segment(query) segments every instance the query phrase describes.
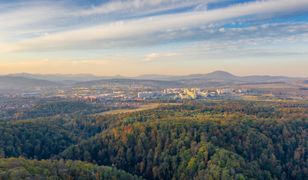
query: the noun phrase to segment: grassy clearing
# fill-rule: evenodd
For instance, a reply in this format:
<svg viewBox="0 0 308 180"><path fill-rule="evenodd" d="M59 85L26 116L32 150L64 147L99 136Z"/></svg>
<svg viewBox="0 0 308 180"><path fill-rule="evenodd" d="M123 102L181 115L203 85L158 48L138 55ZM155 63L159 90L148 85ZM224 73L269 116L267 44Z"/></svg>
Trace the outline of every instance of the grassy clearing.
<svg viewBox="0 0 308 180"><path fill-rule="evenodd" d="M100 115L111 115L125 113L132 113L146 110L155 109L161 106L172 105L180 105L180 103L151 103L149 104L141 105L140 107L132 109L120 109L108 111L97 114Z"/></svg>

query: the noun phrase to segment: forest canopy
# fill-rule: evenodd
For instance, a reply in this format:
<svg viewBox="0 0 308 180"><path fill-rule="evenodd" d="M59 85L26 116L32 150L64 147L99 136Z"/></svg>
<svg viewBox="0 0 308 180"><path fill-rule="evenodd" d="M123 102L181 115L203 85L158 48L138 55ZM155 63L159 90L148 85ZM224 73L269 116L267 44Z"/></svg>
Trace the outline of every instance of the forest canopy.
<svg viewBox="0 0 308 180"><path fill-rule="evenodd" d="M182 105L165 106L154 109L129 113L106 115L89 114L85 115L73 114L61 117L43 117L27 120L1 121L0 132L0 154L2 162L20 161L28 163L26 159L5 159L13 157L23 157L27 159L35 159L44 161L28 161L35 164L40 163L45 164L44 168L48 169L54 167L47 164L61 162L64 167L69 163L78 164L82 162L91 163L91 172L98 172L102 165L116 168L145 179L305 179L308 175L308 162L307 158L308 140L308 106L306 102L284 101L261 102L249 101L208 101L206 102L187 102ZM6 166L2 171L1 175L6 175L10 170L10 166ZM79 167L87 172L87 165ZM47 159L55 159L51 162Z"/></svg>

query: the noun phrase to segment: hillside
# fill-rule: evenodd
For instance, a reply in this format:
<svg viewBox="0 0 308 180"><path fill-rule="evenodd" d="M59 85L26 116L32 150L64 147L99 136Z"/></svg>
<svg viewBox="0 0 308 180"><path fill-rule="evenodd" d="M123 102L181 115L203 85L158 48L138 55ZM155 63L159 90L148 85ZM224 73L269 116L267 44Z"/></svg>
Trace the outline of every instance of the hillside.
<svg viewBox="0 0 308 180"><path fill-rule="evenodd" d="M114 164L116 167L149 179L252 179L303 179L307 162L304 157L303 150L306 144L300 136L305 136L305 129L307 129L307 119L303 119L298 116L297 120L287 121L292 115L283 115L276 107L248 104L227 103L222 106L217 105L203 106L184 106L179 108L173 107L169 109L137 114L127 117L122 125L106 131L75 146L70 147L61 154L61 158L87 161L107 165ZM279 116L283 116L286 121L279 121ZM225 112L227 116L221 116L221 111Z"/></svg>
<svg viewBox="0 0 308 180"><path fill-rule="evenodd" d="M307 115L307 101L208 101L206 102L188 102L182 105L170 105L142 111L106 114L76 115L70 115L59 117L48 117L25 120L0 122L0 156L6 158L22 156L31 159L54 159L79 160L101 165L114 167L147 179L282 179L302 179L307 176L307 168L308 162L306 157L308 120Z"/></svg>
<svg viewBox="0 0 308 180"><path fill-rule="evenodd" d="M142 179L125 172L109 167L93 165L93 164L77 161L64 161L46 160L42 161L32 160L28 160L21 158L0 159L0 179L86 179L90 180L105 179L120 179L125 180Z"/></svg>

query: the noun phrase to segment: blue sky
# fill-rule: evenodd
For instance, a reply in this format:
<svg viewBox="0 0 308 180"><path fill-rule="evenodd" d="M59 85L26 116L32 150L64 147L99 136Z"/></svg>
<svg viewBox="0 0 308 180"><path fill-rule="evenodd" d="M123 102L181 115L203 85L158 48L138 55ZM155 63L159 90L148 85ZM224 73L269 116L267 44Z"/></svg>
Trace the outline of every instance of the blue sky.
<svg viewBox="0 0 308 180"><path fill-rule="evenodd" d="M111 0L52 0L15 0L11 1L0 0L0 74L4 74L20 72L39 73L91 73L101 75L112 75L119 74L131 76L141 74L181 74L204 73L216 70L225 70L240 75L261 74L297 76L308 76L308 0Z"/></svg>

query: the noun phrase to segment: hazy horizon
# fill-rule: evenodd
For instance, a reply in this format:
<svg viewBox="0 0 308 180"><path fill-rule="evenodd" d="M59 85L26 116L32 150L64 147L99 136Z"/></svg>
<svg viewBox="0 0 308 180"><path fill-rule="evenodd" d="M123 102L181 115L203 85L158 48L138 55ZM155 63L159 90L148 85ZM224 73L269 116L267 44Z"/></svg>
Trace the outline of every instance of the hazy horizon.
<svg viewBox="0 0 308 180"><path fill-rule="evenodd" d="M308 78L308 76L296 76L280 74L270 74L262 73L258 74L254 73L243 74L239 74L228 71L222 70L213 70L215 71L198 72L182 74L162 74L154 73L138 74L132 75L114 74L104 75L104 74L84 73L40 73L22 72L10 73L4 74L0 73L0 76L19 75L23 74L36 75L43 75L49 76L47 75L56 76L76 76L80 75L81 76L85 76L90 75L88 76L107 77L114 77L118 76L128 78L132 78L142 76L183 76L196 75L200 74L200 75L212 73L220 71L222 72L226 72L236 76L242 77L245 76L281 76L299 78Z"/></svg>
<svg viewBox="0 0 308 180"><path fill-rule="evenodd" d="M183 75L192 74L203 74L218 70L223 70L240 76L249 75L273 75L297 77L308 77L308 0L291 1L287 0L186 0L122 0L108 1L104 0L76 1L69 0L55 1L36 0L28 1L15 0L9 2L0 0L0 75L24 72L38 74L78 74L87 73L103 76L121 75L126 76L135 76L145 74Z"/></svg>

